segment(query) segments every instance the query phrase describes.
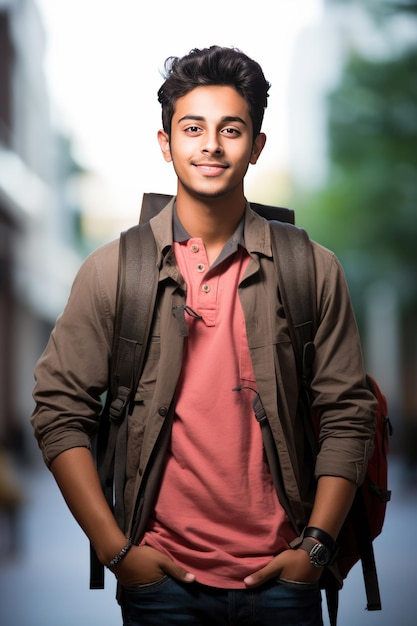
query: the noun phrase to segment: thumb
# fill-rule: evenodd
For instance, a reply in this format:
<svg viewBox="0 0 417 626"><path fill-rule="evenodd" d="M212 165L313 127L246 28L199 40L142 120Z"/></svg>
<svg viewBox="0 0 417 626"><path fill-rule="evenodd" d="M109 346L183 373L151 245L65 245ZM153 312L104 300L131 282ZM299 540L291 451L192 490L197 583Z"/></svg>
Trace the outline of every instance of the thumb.
<svg viewBox="0 0 417 626"><path fill-rule="evenodd" d="M248 588L257 587L274 577L278 576L276 564L275 567L272 562L263 568L251 574L245 578L243 582Z"/></svg>
<svg viewBox="0 0 417 626"><path fill-rule="evenodd" d="M196 579L195 575L184 568L176 564L170 559L167 557L164 561L162 565L164 572L173 578L187 583L194 582Z"/></svg>

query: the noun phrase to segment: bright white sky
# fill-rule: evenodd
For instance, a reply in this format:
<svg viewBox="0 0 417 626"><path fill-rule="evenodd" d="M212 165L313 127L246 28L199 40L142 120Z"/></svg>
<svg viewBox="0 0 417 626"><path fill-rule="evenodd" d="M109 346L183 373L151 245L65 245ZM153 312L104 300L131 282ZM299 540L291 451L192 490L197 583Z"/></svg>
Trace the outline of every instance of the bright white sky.
<svg viewBox="0 0 417 626"><path fill-rule="evenodd" d="M294 45L303 28L319 20L322 9L322 0L215 0L208 3L182 0L37 0L47 33L46 71L52 99L55 103L55 120L75 136L78 156L82 162L103 175L115 194L119 210L126 213L137 212L138 199L145 190L175 193L175 182L171 165L163 162L156 139L156 133L161 124L156 92L163 81L160 71L167 56L184 54L195 47L204 47L214 44L238 47L259 62L272 86L263 129L268 135L267 146L256 169L249 172L248 182L264 170L285 168L288 142L287 128L288 86Z"/></svg>

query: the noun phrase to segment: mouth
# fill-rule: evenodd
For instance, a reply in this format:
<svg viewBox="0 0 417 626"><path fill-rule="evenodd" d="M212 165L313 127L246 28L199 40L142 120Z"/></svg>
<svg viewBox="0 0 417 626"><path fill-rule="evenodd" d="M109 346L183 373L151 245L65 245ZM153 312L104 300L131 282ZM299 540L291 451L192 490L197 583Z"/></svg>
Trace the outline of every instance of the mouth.
<svg viewBox="0 0 417 626"><path fill-rule="evenodd" d="M195 163L193 164L200 173L206 176L216 176L224 172L228 167L228 166L222 163L209 163L203 162L205 163Z"/></svg>

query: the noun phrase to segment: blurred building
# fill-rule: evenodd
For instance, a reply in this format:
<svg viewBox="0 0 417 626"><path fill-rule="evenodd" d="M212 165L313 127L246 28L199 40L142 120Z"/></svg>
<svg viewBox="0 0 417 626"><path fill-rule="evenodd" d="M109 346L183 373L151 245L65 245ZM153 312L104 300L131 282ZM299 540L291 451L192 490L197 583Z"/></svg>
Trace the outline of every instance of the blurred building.
<svg viewBox="0 0 417 626"><path fill-rule="evenodd" d="M52 325L63 306L75 271L80 262L76 223L76 216L65 195L65 181L70 173L71 161L62 139L56 135L51 122L50 107L43 65L46 42L44 29L34 0L0 0L0 396L1 400L0 423L0 445L27 452L26 443L33 440L28 421L32 408L33 367L43 348Z"/></svg>
<svg viewBox="0 0 417 626"><path fill-rule="evenodd" d="M401 0L387 0L368 3L361 0L322 0L323 5L320 20L303 31L298 40L294 54L289 97L291 102L290 117L290 171L296 184L302 188L314 190L325 184L328 174L327 120L328 116L327 101L328 94L340 83L345 66L353 53L369 59L384 60L396 57L415 43L417 35L417 20L410 20L410 14L405 11L395 10L402 4Z"/></svg>

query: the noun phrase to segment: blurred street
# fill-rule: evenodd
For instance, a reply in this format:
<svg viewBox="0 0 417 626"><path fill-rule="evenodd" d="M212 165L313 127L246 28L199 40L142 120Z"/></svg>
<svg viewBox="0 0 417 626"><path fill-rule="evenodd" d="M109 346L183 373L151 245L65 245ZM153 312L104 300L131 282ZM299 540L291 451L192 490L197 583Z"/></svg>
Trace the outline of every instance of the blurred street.
<svg viewBox="0 0 417 626"><path fill-rule="evenodd" d="M137 222L143 192L173 193L177 186L175 170L162 159L156 136L162 116L156 97L162 81L164 59L214 44L236 47L260 63L272 88L262 130L269 138L258 165L252 163L245 180L245 194L249 201L295 208L296 222L316 241L335 252L344 268L358 322L366 367L385 393L397 437L390 464L389 487L393 493L382 535L375 544L383 611L368 613L361 565L355 565L340 594L339 626L417 626L417 548L414 541L417 518L417 198L417 0L387 0L367 2L331 0L261 1L254 3L229 0L227 10L233 17L233 27L202 3L192 3L192 13L199 32L177 16L190 14L189 0L174 2L39 0L0 0L0 399L0 626L122 626L114 577L107 571L105 590L89 590L89 543L69 512L49 471L43 466L28 419L33 409L34 369L57 318L65 306L76 271L91 252ZM406 473L404 459L415 468L414 477ZM154 37L138 37L138 30L157 33ZM324 601L325 626L329 623Z"/></svg>
<svg viewBox="0 0 417 626"><path fill-rule="evenodd" d="M20 554L14 557L0 556L0 626L120 626L121 620L119 610L114 598L115 584L110 573L106 573L106 590L89 591L89 544L69 513L49 472L42 467L36 469L21 476L26 488L27 504L22 517ZM339 626L415 626L417 604L416 583L417 567L414 540L417 515L417 486L403 485L404 474L401 466L395 459L391 461L390 484L393 494L382 535L375 543L383 607L383 612L364 612L365 598L361 568L357 565L351 572L340 597ZM324 613L327 626L326 608Z"/></svg>

